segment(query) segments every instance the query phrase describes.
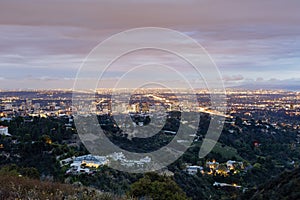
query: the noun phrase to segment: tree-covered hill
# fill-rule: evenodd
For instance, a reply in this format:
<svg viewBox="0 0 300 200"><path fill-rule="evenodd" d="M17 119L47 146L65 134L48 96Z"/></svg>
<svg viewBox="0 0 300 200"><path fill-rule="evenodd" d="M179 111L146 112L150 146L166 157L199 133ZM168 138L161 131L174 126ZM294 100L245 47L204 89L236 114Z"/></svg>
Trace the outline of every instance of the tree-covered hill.
<svg viewBox="0 0 300 200"><path fill-rule="evenodd" d="M249 191L245 196L246 199L255 200L263 200L267 199L278 200L295 200L300 199L300 168L297 168L290 172L285 172L276 178L272 180L260 187L256 190Z"/></svg>

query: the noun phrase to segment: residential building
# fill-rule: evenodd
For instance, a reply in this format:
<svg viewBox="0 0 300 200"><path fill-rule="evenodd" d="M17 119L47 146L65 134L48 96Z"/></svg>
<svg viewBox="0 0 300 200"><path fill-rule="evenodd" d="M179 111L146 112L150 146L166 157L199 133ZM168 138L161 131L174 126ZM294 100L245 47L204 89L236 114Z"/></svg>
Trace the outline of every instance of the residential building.
<svg viewBox="0 0 300 200"><path fill-rule="evenodd" d="M187 173L191 175L196 175L198 171L201 172L203 172L203 167L199 166L188 166L186 169Z"/></svg>
<svg viewBox="0 0 300 200"><path fill-rule="evenodd" d="M0 135L10 136L12 135L8 133L8 127L4 126L0 126Z"/></svg>

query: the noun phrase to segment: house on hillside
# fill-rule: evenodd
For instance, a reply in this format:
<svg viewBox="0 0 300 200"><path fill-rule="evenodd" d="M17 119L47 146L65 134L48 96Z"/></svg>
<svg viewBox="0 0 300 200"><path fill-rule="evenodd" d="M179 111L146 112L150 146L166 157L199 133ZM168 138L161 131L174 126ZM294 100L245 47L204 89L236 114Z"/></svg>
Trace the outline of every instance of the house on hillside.
<svg viewBox="0 0 300 200"><path fill-rule="evenodd" d="M73 158L62 160L61 165L65 165L71 163L70 165L70 169L65 173L70 174L80 174L85 173L89 174L93 172L90 168L99 168L100 166L107 165L109 161L108 160L105 156L97 156L89 154L90 155L85 155Z"/></svg>
<svg viewBox="0 0 300 200"><path fill-rule="evenodd" d="M238 167L242 169L244 168L243 163L243 162L234 161L230 160L229 159L226 163L227 168L230 170L236 170L234 169Z"/></svg>
<svg viewBox="0 0 300 200"><path fill-rule="evenodd" d="M9 136L10 136L12 135L8 133L8 127L4 126L0 126L0 135Z"/></svg>
<svg viewBox="0 0 300 200"><path fill-rule="evenodd" d="M211 168L209 169L216 170L219 166L219 162L217 162L214 160L212 161L207 161L206 163L206 167Z"/></svg>
<svg viewBox="0 0 300 200"><path fill-rule="evenodd" d="M108 159L104 156L97 156L89 154L89 155L80 156L75 158L73 162L73 164L76 163L80 163L81 165L85 165L87 167L91 167L98 168L99 166L108 164Z"/></svg>
<svg viewBox="0 0 300 200"><path fill-rule="evenodd" d="M188 166L186 169L187 173L191 175L196 175L198 171L201 172L203 172L203 167L199 166Z"/></svg>

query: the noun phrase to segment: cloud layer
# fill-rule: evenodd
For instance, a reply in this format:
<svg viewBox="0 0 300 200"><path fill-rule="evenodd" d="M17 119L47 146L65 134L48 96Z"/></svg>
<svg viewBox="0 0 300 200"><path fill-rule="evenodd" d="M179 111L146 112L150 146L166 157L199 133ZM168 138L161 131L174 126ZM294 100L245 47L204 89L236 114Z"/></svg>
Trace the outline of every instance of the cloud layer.
<svg viewBox="0 0 300 200"><path fill-rule="evenodd" d="M72 82L81 63L87 54L99 43L113 34L132 28L150 26L171 28L183 32L196 40L205 47L219 67L226 84L233 85L246 83L246 80L254 80L262 78L266 80L274 78L281 80L292 80L300 78L299 70L300 60L300 16L299 12L300 2L296 0L250 1L230 0L226 1L216 0L192 0L175 2L170 0L146 0L140 1L134 0L114 1L104 0L100 1L92 0L47 0L43 1L33 0L24 1L16 0L3 0L0 4L0 67L1 71L0 88L67 87L72 87ZM172 66L186 68L163 55L152 54L164 63ZM121 65L116 72L112 71L110 77L118 77ZM143 55L139 55L139 59L143 59ZM44 78L48 76L51 80Z"/></svg>

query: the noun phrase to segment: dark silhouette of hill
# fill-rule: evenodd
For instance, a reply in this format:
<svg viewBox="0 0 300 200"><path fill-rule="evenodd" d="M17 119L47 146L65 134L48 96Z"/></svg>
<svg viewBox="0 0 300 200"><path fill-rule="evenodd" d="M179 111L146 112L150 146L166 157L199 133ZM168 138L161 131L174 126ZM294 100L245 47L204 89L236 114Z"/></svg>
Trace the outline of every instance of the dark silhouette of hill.
<svg viewBox="0 0 300 200"><path fill-rule="evenodd" d="M299 200L300 198L300 168L297 168L290 172L285 172L280 175L276 178L270 181L257 189L256 191L254 190L247 192L244 199L257 200L265 200L269 199L276 200Z"/></svg>

